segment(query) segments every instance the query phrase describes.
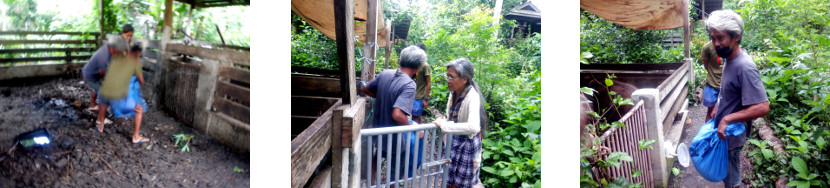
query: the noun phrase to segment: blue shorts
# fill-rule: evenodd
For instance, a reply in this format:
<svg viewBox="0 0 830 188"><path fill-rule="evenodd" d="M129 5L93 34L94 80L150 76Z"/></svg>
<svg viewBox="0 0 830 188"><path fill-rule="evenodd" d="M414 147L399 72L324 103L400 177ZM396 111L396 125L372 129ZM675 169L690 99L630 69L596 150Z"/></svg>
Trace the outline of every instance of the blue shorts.
<svg viewBox="0 0 830 188"><path fill-rule="evenodd" d="M714 88L708 84L706 84L704 88L703 99L703 105L707 107L714 107L717 102L719 94L719 90Z"/></svg>
<svg viewBox="0 0 830 188"><path fill-rule="evenodd" d="M88 81L86 82L88 86L89 85L96 93L98 93L101 86L101 80L97 81Z"/></svg>
<svg viewBox="0 0 830 188"><path fill-rule="evenodd" d="M416 99L413 101L412 116L422 116L423 109L423 105L424 99Z"/></svg>

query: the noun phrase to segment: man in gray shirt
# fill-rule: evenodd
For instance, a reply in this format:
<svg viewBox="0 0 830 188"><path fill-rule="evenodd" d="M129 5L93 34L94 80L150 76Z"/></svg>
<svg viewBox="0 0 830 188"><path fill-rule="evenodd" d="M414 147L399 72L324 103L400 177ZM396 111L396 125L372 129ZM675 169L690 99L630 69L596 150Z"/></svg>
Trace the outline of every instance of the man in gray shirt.
<svg viewBox="0 0 830 188"><path fill-rule="evenodd" d="M83 67L82 72L83 78L89 86L93 89L90 101L89 110L99 110L96 101L98 91L101 86L102 80L107 70L111 57L111 53L115 51L115 48L119 48L123 51L126 51L127 45L131 40L134 29L130 24L126 24L122 27L121 36L126 43L122 46L116 47L112 45L116 41L121 39L112 40L107 44L99 48L93 55L86 65Z"/></svg>
<svg viewBox="0 0 830 188"><path fill-rule="evenodd" d="M723 181L725 187L739 187L741 181L739 165L739 153L746 141L748 132L751 127L749 121L769 113L769 103L757 66L749 55L740 48L740 44L744 25L741 17L731 10L720 10L712 13L707 21L707 29L718 56L727 59L722 73L719 99L713 116L717 126L718 136L722 139L727 139L729 151L728 155L729 165L727 177ZM744 122L747 130L742 134L734 136L728 136L724 133L729 123Z"/></svg>
<svg viewBox="0 0 830 188"><path fill-rule="evenodd" d="M401 51L399 62L401 68L398 70L386 70L380 73L362 89L363 92L372 97L376 98L374 105L374 115L373 119L374 127L379 127L402 126L411 124L408 118L411 114L416 91L416 83L412 80L419 68L426 60L426 55L424 51L415 46L409 46ZM397 143L397 137L393 137L392 141L388 142L384 136L379 145L376 141L375 144L381 150L381 153L397 151L398 145L392 144L392 151L386 151L387 146L383 143ZM392 166L387 168L396 169L397 160L399 153L392 153L391 162ZM392 177L391 181L398 180L399 177ZM421 132L420 137L424 137ZM374 174L377 169L373 169ZM386 156L385 153L380 156ZM371 161L376 162L373 158ZM373 168L377 165L372 165Z"/></svg>

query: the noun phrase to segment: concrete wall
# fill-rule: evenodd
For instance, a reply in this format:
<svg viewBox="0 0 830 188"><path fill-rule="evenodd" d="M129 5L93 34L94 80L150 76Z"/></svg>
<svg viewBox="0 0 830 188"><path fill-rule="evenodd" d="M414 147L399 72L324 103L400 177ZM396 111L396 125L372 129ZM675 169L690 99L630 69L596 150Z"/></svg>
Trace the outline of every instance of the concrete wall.
<svg viewBox="0 0 830 188"><path fill-rule="evenodd" d="M57 76L62 75L68 73L72 73L72 71L82 67L87 63L85 62L81 62L79 63L74 63L68 64L64 63L52 64L19 65L13 66L0 66L0 80L7 80L21 78L39 77L52 76ZM76 73L80 76L80 71Z"/></svg>

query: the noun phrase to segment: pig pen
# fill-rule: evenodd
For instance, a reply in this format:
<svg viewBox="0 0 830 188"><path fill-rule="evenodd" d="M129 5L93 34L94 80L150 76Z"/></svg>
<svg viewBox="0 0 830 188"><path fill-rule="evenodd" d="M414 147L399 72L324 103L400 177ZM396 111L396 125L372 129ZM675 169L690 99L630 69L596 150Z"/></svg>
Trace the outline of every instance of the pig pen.
<svg viewBox="0 0 830 188"><path fill-rule="evenodd" d="M687 83L692 75L687 63L663 63L659 64L589 64L580 66L580 87L587 87L592 80L603 82L609 73L617 77L613 80L629 83L637 87L632 96L635 104L643 101L644 115L634 115L635 109L623 115L632 121L645 121L646 137L658 141L652 144L653 148L649 153L653 179L655 187L663 187L667 185L670 172L675 160L674 156L668 155L664 152L668 146L664 142L670 142L675 148L681 138L687 116L688 101L686 98L689 85ZM623 138L614 140L605 140L603 145L637 145L638 141L626 131L628 127L607 134L627 135ZM648 162L635 159L634 163ZM611 152L615 152L613 148Z"/></svg>
<svg viewBox="0 0 830 188"><path fill-rule="evenodd" d="M148 143L132 144L130 139L133 132L133 119L110 118L114 122L105 127L104 133L98 133L93 123L97 115L94 111L88 111L91 88L80 78L80 68L85 62L61 64L39 64L0 66L0 72L17 73L13 79L0 74L0 158L0 187L94 187L104 185L112 187L249 187L250 183L248 106L249 102L249 66L247 52L200 47L168 43L165 57L159 49L159 41L146 41L142 55L145 83L141 88L148 105L142 121L140 133L152 140ZM14 147L16 135L38 128L47 128L52 138L47 147L28 150ZM194 135L189 144L190 152L183 152L181 146L177 145L174 136L180 133ZM174 81L189 81L190 85L170 85ZM178 105L187 107L188 102L190 111L174 108ZM182 69L183 64L197 69ZM196 78L171 80L179 77ZM184 56L190 60L182 63ZM194 87L195 91L186 92Z"/></svg>

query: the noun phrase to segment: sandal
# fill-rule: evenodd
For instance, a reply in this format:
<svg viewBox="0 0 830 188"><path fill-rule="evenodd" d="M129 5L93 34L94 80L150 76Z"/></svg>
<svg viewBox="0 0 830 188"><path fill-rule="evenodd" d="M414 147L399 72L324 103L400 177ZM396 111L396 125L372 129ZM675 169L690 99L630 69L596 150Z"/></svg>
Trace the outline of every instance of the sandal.
<svg viewBox="0 0 830 188"><path fill-rule="evenodd" d="M146 137L143 137L142 139L137 142L133 142L133 144L137 144L148 143L150 142L150 139Z"/></svg>
<svg viewBox="0 0 830 188"><path fill-rule="evenodd" d="M105 117L104 124L107 125L112 124L112 121L106 118ZM96 119L96 123L99 123L101 122L98 122Z"/></svg>

